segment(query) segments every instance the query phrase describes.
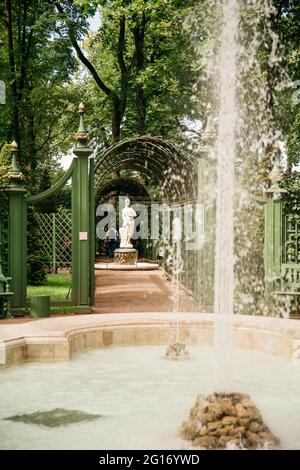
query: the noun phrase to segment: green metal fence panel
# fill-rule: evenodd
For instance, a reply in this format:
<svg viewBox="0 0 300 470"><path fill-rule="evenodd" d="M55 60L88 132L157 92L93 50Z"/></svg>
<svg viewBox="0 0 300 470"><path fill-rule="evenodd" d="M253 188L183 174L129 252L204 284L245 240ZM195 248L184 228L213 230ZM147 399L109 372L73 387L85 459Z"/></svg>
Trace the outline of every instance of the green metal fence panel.
<svg viewBox="0 0 300 470"><path fill-rule="evenodd" d="M299 313L300 283L300 216L295 212L290 211L288 205L283 202L282 199L276 200L269 198L266 205L265 220L265 297L268 308L276 315L283 316Z"/></svg>
<svg viewBox="0 0 300 470"><path fill-rule="evenodd" d="M51 268L52 272L56 272L60 268L71 269L72 263L72 215L71 210L63 210L65 211L54 213L37 213L37 217L43 246L43 251L51 261Z"/></svg>
<svg viewBox="0 0 300 470"><path fill-rule="evenodd" d="M181 208L183 217L182 224L182 237L180 253L181 253L182 267L180 275L180 283L191 292L203 310L211 311L213 304L214 262L215 213L215 205L211 203L190 201L176 205L166 212L170 217L170 223L166 225L170 226L170 245L165 243L165 251L169 260L170 249L172 251L172 223L174 215ZM168 273L172 274L172 266L164 261L163 265ZM163 239L162 224L160 226L160 239ZM189 219L191 226L187 223ZM197 239L196 236L196 226L197 228ZM162 222L162 216L159 221Z"/></svg>
<svg viewBox="0 0 300 470"><path fill-rule="evenodd" d="M9 240L9 220L8 199L7 195L4 191L0 191L0 256L2 260L2 265L3 273L7 276L9 275L8 262L9 245L8 247Z"/></svg>
<svg viewBox="0 0 300 470"><path fill-rule="evenodd" d="M300 215L288 213L283 210L283 235L282 258L282 262L290 264L300 264Z"/></svg>

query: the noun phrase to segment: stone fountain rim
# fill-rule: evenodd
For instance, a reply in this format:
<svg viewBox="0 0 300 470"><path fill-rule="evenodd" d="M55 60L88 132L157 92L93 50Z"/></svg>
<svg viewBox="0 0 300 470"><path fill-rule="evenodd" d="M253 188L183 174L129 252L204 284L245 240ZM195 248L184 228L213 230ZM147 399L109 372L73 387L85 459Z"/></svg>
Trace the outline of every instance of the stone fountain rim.
<svg viewBox="0 0 300 470"><path fill-rule="evenodd" d="M5 347L7 363L0 367L4 367L29 361L61 361L71 359L74 353L84 350L110 346L128 346L168 344L170 336L176 317L174 313L124 313L79 315L38 319L27 323L2 325L0 331L0 344ZM291 319L287 320L270 317L235 315L234 324L235 345L239 348L243 348L262 351L279 356L300 364L300 322ZM210 313L180 313L179 318L183 333L187 344L199 344L207 346L212 345L214 315Z"/></svg>

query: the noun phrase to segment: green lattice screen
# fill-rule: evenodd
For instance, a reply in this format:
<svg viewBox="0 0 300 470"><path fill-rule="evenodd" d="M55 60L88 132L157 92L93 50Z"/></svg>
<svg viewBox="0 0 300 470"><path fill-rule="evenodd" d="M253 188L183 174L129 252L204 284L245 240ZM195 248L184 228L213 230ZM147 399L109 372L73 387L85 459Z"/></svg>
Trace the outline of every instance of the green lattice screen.
<svg viewBox="0 0 300 470"><path fill-rule="evenodd" d="M66 268L70 269L72 264L72 217L71 210L64 210L61 212L50 214L37 213L37 218L39 225L43 246L43 251L51 260L51 266L53 273L59 268Z"/></svg>
<svg viewBox="0 0 300 470"><path fill-rule="evenodd" d="M284 214L283 227L283 263L300 264L300 216L296 214Z"/></svg>

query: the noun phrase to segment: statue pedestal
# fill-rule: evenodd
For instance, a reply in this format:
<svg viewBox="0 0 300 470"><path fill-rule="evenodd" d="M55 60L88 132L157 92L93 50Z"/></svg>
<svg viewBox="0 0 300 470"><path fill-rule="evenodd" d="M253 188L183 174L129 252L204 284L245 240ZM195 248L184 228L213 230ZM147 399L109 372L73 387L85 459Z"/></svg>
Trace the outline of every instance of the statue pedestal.
<svg viewBox="0 0 300 470"><path fill-rule="evenodd" d="M138 256L138 252L136 249L132 248L119 248L114 251L114 262L121 265L135 265L137 262Z"/></svg>

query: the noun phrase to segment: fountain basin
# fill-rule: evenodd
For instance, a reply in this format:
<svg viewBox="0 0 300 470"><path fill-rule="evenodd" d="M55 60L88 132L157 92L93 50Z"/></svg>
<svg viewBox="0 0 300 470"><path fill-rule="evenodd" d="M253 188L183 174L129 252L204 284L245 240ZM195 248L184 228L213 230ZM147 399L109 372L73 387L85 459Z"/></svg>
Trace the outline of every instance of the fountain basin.
<svg viewBox="0 0 300 470"><path fill-rule="evenodd" d="M126 313L122 314L79 315L35 320L21 324L3 324L0 331L0 356L1 368L28 361L37 361L44 362L69 360L74 353L88 349L93 349L111 346L166 345L175 340L175 332L176 316L172 313ZM290 320L266 317L240 316L236 314L234 324L234 343L237 348L266 352L278 356L296 363L300 363L300 322L296 320ZM213 342L214 315L201 313L182 313L179 317L181 332L180 341L189 345L212 346Z"/></svg>
<svg viewBox="0 0 300 470"><path fill-rule="evenodd" d="M180 449L193 449L192 444L180 438L177 433L199 393L207 395L213 393L214 383L215 356L213 348L202 346L189 346L189 361L169 361L164 358L165 346L138 346L110 347L74 354L72 360L59 363L28 363L1 371L0 416L1 449ZM235 350L234 365L235 374L234 387L242 393L249 393L254 403L259 409L266 424L280 440L282 449L300 449L299 393L300 381L300 367L280 357L255 351Z"/></svg>

